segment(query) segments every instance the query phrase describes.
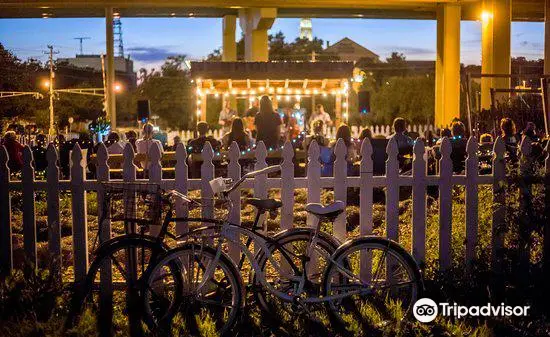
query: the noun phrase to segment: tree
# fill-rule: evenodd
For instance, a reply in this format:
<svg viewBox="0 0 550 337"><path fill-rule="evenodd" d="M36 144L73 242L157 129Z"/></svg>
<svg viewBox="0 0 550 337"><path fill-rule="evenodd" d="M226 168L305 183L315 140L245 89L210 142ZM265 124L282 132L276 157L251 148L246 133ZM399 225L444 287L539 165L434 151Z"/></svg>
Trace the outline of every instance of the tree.
<svg viewBox="0 0 550 337"><path fill-rule="evenodd" d="M195 110L193 92L193 87L189 73L184 66L186 55L170 56L161 67L161 71L153 69L149 72L145 69L140 69L139 74L139 79L140 83L136 94L134 100L143 99L149 99L151 107L151 114L159 116L159 123L161 126L174 128L189 128L193 119Z"/></svg>
<svg viewBox="0 0 550 337"><path fill-rule="evenodd" d="M268 35L269 53L269 60L288 61L304 61L312 59L312 53L315 52L317 60L335 60L339 58L334 55L323 52L323 39L315 38L311 41L307 39L296 38L293 42L286 42L284 34L280 31L276 33ZM244 36L243 34L237 42L237 60L244 60L245 43L244 42ZM207 56L207 61L221 61L222 57L222 51L219 47Z"/></svg>

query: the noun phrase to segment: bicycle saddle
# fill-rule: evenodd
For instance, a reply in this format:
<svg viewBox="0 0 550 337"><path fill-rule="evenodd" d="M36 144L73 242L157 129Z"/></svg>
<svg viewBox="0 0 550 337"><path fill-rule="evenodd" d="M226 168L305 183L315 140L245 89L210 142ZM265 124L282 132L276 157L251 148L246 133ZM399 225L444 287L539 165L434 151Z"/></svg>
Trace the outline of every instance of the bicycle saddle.
<svg viewBox="0 0 550 337"><path fill-rule="evenodd" d="M246 203L251 205L261 210L267 210L272 211L277 209L281 207L282 206L282 202L278 200L274 199L267 199L251 198L246 199Z"/></svg>
<svg viewBox="0 0 550 337"><path fill-rule="evenodd" d="M308 203L305 208L306 211L317 216L331 218L336 217L340 214L345 210L345 206L344 202L338 200L326 206L322 204L318 203Z"/></svg>

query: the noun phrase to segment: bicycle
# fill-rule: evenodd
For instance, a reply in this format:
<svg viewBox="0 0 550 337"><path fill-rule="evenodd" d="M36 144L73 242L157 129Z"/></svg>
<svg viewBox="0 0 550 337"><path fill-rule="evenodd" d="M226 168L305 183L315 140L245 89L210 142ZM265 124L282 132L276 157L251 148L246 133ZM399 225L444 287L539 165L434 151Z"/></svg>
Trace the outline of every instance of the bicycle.
<svg viewBox="0 0 550 337"><path fill-rule="evenodd" d="M186 203L201 204L176 191L163 191L158 184L135 182L109 182L101 184L101 191L104 195L98 233L92 247L94 258L84 281L75 284L70 313L64 328L69 329L77 325L82 313L89 307L98 321L100 335L111 335L112 320L116 316L112 308L118 308L119 314L128 315L128 328L132 333L141 334L141 321L145 322L150 331L157 329L158 317L166 315L169 305L164 302L151 303L148 311L141 310L141 296L144 291L143 277L148 274L158 257L170 248L166 242L166 237L177 243L185 242L191 237L198 236L202 233L214 231L223 224L224 220L198 217L174 217L174 200L179 199ZM253 198L246 201L258 210L252 229L256 231L260 229L260 216L266 212L273 212L281 206L280 202L273 199L259 199ZM125 234L107 240L97 246L98 238L102 237L103 222L107 220L124 222ZM182 235L174 235L168 231L170 224L178 222L198 222L200 226ZM303 236L307 231L296 232L283 232L273 238L291 243L298 234ZM266 170L253 171L243 176L242 181L275 169L271 167ZM159 234L155 236L146 233L146 229L155 225L160 226ZM108 279L114 279L114 289L108 292L105 288ZM181 285L180 277L176 274L176 267L171 266L174 279ZM336 246L328 237L330 249L335 250ZM239 270L243 265L244 257L240 257ZM114 300L122 302L118 305L113 304ZM166 214L162 220L162 211Z"/></svg>
<svg viewBox="0 0 550 337"><path fill-rule="evenodd" d="M367 302L378 299L380 294L391 295L392 284L401 288L410 284L411 290L403 293L407 313L423 288L423 284L419 269L413 258L395 242L377 237L366 237L350 240L334 250L334 241L325 240L327 236L320 229L320 221L316 227L308 230L307 240L301 239L290 243L301 243L303 253L293 252L281 239L275 240L255 231L224 221L218 234L219 239L216 245L204 243L189 242L163 253L148 275L144 301L145 311L151 310L150 302L162 299L171 305L157 325L169 330L173 321L183 322L192 334L197 332L202 323L212 321L218 334L228 335L232 333L244 303L243 279L229 257L223 250L224 243L229 242L237 246L248 260L254 273L252 279L253 286L259 286L269 294L260 298L268 309L270 301L286 303L291 313L296 309L309 313L311 307L318 304L324 304L331 322L336 328L350 331L349 315L354 316L362 323L365 317L357 317ZM345 210L344 202L337 201L330 205L308 204L306 210L321 220L333 221ZM218 178L211 182L212 190L226 199L244 180L246 176L235 183ZM311 279L311 269L320 266L307 264L323 258L324 271ZM254 247L259 247L259 253L255 254L239 240L241 236L254 243ZM382 271L390 282L389 286L381 283ZM177 280L172 271L172 266L176 266L181 279ZM266 168L263 172L270 172L276 169ZM373 270L373 261L378 262Z"/></svg>

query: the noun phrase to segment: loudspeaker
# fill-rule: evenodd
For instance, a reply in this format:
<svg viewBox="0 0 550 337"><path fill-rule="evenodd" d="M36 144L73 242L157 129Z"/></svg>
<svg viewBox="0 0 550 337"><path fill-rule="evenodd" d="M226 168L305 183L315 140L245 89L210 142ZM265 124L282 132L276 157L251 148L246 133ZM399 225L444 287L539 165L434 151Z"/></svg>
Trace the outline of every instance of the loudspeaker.
<svg viewBox="0 0 550 337"><path fill-rule="evenodd" d="M369 113L370 111L370 92L368 91L359 91L358 94L358 104L359 112L363 114Z"/></svg>
<svg viewBox="0 0 550 337"><path fill-rule="evenodd" d="M148 120L150 115L150 104L149 100L138 100L137 103L137 114L138 120L144 122Z"/></svg>

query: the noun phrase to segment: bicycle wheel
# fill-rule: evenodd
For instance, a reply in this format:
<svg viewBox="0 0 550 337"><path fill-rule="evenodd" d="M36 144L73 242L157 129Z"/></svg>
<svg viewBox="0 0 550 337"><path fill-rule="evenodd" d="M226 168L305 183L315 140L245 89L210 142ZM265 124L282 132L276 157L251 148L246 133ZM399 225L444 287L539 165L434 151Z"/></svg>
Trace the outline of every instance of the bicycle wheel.
<svg viewBox="0 0 550 337"><path fill-rule="evenodd" d="M243 285L241 276L229 258L223 252L217 257L217 251L211 247L192 243L187 243L169 251L159 258L158 262L147 276L143 299L145 312L156 320L157 332L161 335L175 332L176 335L202 335L206 330L221 335L229 335L243 306ZM154 314L155 310L154 304L160 302L171 303L165 315L161 317ZM182 283L180 287L172 271L175 265L177 269L177 275Z"/></svg>
<svg viewBox="0 0 550 337"><path fill-rule="evenodd" d="M400 319L406 317L423 289L423 281L418 267L411 255L395 242L377 237L365 237L350 241L341 246L334 254L331 262L326 269L323 281L323 296L327 297L336 296L342 296L341 298L327 299L326 304L333 327L354 335L367 335L369 330L383 323L389 319Z"/></svg>
<svg viewBox="0 0 550 337"><path fill-rule="evenodd" d="M76 286L71 302L71 308L68 319L65 324L65 328L78 330L81 322L86 323L90 318L96 321L98 328L99 334L104 336L111 335L115 332L127 331L128 335L132 331L142 331L142 321L148 322L152 320L145 316L140 305L140 280L147 270L160 254L167 250L153 238L132 235L118 237L100 247L97 256L93 261L84 281ZM108 283L112 283L111 292L107 288Z"/></svg>
<svg viewBox="0 0 550 337"><path fill-rule="evenodd" d="M289 279L289 275L301 276L304 272L304 268L301 258L309 259L306 255L309 244L316 230L309 228L296 228L277 234L274 238L275 242L269 245L270 254L275 261L283 267L282 271L277 269L268 258L264 251L260 251L256 257L258 264L265 276L267 282L275 289L291 296L300 295L301 299L315 297L319 297L321 293L321 284L323 272L328 263L327 257L331 256L339 245L335 239L323 233L319 233L316 250L320 250L324 253L313 252L310 261L306 262L307 280L302 294L297 294L299 282ZM297 316L310 318L312 311L317 311L312 305L304 304L300 305L284 300L265 289L255 273L253 280L254 298L262 311L265 318L273 324L282 324L286 329L301 328L295 325L301 324L296 320ZM289 265L294 264L294 268Z"/></svg>

